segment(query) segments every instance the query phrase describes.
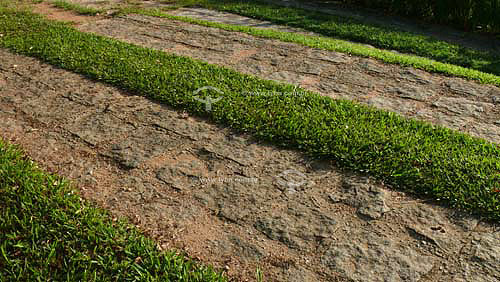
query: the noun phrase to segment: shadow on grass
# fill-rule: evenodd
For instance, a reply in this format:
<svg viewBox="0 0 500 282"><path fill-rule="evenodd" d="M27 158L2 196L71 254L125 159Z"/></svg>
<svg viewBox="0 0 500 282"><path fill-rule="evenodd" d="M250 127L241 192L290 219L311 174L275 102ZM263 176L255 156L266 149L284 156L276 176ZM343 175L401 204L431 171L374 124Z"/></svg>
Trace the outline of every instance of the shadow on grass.
<svg viewBox="0 0 500 282"><path fill-rule="evenodd" d="M421 35L402 30L394 27L367 23L358 19L336 16L324 13L297 8L281 6L260 1L238 0L204 0L200 1L182 0L171 0L188 7L201 7L238 14L258 19L270 21L274 23L303 29L334 38L339 38L372 45L378 48L394 50L429 58L442 62L466 67L493 74L500 75L498 64L500 56L486 51L481 51L442 41L429 36Z"/></svg>

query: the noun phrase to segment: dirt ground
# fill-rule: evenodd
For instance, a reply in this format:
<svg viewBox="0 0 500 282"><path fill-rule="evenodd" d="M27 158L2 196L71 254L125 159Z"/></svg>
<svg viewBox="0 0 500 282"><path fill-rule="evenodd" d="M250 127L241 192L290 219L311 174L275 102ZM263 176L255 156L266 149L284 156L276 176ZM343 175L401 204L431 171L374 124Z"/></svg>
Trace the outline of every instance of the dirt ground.
<svg viewBox="0 0 500 282"><path fill-rule="evenodd" d="M0 137L22 146L30 157L47 169L74 180L82 197L111 211L114 216L128 218L149 236L155 239L161 249L179 249L194 258L223 269L233 281L254 281L257 267L263 270L266 281L494 281L500 279L500 227L394 190L366 176L340 170L333 163L306 158L299 152L280 149L146 99L42 63L34 59L16 55L0 48ZM80 29L183 55L201 59L267 78L296 83L332 97L347 98L462 130L500 144L498 88L380 63L300 46L161 19L131 15L119 18L75 19ZM57 15L57 11L41 4L38 11Z"/></svg>

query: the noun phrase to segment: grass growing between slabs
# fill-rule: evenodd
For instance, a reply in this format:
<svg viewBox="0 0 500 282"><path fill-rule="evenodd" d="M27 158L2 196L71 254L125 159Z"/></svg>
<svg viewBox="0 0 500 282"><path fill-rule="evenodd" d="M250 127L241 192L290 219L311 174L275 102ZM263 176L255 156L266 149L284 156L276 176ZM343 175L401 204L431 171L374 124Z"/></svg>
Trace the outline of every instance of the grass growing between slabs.
<svg viewBox="0 0 500 282"><path fill-rule="evenodd" d="M468 48L455 44L450 43L427 36L408 32L396 27L370 24L362 20L344 17L292 7L286 7L268 3L264 1L246 0L168 0L162 2L169 2L176 3L181 6L194 6L238 14L249 17L268 21L279 24L300 28L320 34L325 36L369 44L379 48L399 51L433 59L440 62L452 64L485 72L500 75L500 55Z"/></svg>
<svg viewBox="0 0 500 282"><path fill-rule="evenodd" d="M300 95L276 93L296 93L294 86L263 80L220 67L150 49L144 48L96 35L80 32L65 24L53 22L27 12L15 12L4 9L0 17L0 45L21 54L36 57L55 65L151 98L180 109L185 109L193 114L206 116L215 122L229 126L237 130L250 132L261 139L286 147L296 148L316 157L332 159L341 167L367 173L409 192L424 195L493 220L500 220L500 195L497 191L500 179L500 146L458 132L426 123L406 119L396 114L379 110L348 101L330 99L311 92L301 91ZM209 95L222 96L207 113L204 104L197 99ZM194 92L205 85L215 87L225 94L200 92L200 97L195 97Z"/></svg>
<svg viewBox="0 0 500 282"><path fill-rule="evenodd" d="M44 172L22 154L20 150L0 140L0 281L226 281L224 277L211 268L202 266L182 256L172 253L160 252L152 241L146 238L134 228L122 221L114 222L104 212L81 201L64 179Z"/></svg>
<svg viewBox="0 0 500 282"><path fill-rule="evenodd" d="M310 47L339 52L377 59L387 63L409 66L431 72L466 78L486 84L492 84L500 87L500 76L493 74L451 64L439 62L432 59L425 58L412 55L397 53L386 50L368 47L361 44L335 39L328 37L313 36L295 33L285 32L276 30L226 24L196 19L181 16L169 15L158 9L145 9L132 6L127 7L121 7L116 14L119 15L134 13L171 19L208 27L211 27L231 31L241 32L264 38L275 39L287 42L295 43Z"/></svg>

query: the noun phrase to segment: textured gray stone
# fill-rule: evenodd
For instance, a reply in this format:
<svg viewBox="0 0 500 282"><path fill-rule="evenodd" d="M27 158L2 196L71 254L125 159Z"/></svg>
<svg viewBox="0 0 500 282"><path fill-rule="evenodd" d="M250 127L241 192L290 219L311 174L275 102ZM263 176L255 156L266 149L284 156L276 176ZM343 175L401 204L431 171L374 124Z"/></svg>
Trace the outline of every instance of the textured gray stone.
<svg viewBox="0 0 500 282"><path fill-rule="evenodd" d="M475 234L471 243L465 250L466 253L470 255L472 260L476 261L485 267L495 272L497 276L500 276L500 272L499 268L500 262L500 232L491 233Z"/></svg>
<svg viewBox="0 0 500 282"><path fill-rule="evenodd" d="M458 94L465 95L479 96L479 92L476 87L475 87L471 84L467 82L455 80L448 80L446 83L450 90Z"/></svg>
<svg viewBox="0 0 500 282"><path fill-rule="evenodd" d="M334 219L322 214L318 215L310 211L305 207L300 205L294 210L288 210L286 214L277 214L260 218L255 222L254 227L273 240L277 240L294 249L304 248L307 244L320 238L327 238L332 236L337 225L337 221Z"/></svg>
<svg viewBox="0 0 500 282"><path fill-rule="evenodd" d="M137 130L125 140L112 144L110 149L102 153L102 155L112 158L126 168L130 169L137 168L141 163L150 159L168 150L176 147L176 146L182 142L175 136L170 135L166 132L160 130L149 128L144 128Z"/></svg>
<svg viewBox="0 0 500 282"><path fill-rule="evenodd" d="M499 267L500 261L500 232L486 233L480 233L474 232L470 243L466 244L462 250L462 254L459 258L454 258L454 263L457 267L449 277L454 281L476 281L483 282L500 281L500 271Z"/></svg>
<svg viewBox="0 0 500 282"><path fill-rule="evenodd" d="M421 87L404 86L402 87L397 87L388 89L388 91L394 93L398 96L402 98L413 99L413 100L422 101L426 101L435 94L433 93L435 92L428 90L430 89L425 89Z"/></svg>
<svg viewBox="0 0 500 282"><path fill-rule="evenodd" d="M371 219L377 219L390 210L386 203L386 192L373 184L367 179L344 178L342 185L342 190L335 194L331 194L329 197L332 202L336 203L341 202L357 208L358 213Z"/></svg>
<svg viewBox="0 0 500 282"><path fill-rule="evenodd" d="M162 167L156 171L156 178L170 185L174 188L180 190L190 188L195 185L200 185L200 179L205 175L203 174L204 168L204 164L199 160L195 159L195 160L182 161L174 162L168 166Z"/></svg>
<svg viewBox="0 0 500 282"><path fill-rule="evenodd" d="M489 94L491 98L492 103L496 105L500 104L500 89L496 88L492 88L489 92Z"/></svg>
<svg viewBox="0 0 500 282"><path fill-rule="evenodd" d="M436 260L430 256L423 255L419 252L406 246L393 238L387 237L381 237L375 234L369 233L363 233L359 234L351 234L349 242L332 243L327 248L321 258L321 263L335 271L338 271L354 281L382 281L386 282L397 281L418 281L424 275L431 270Z"/></svg>
<svg viewBox="0 0 500 282"><path fill-rule="evenodd" d="M341 64L350 62L349 57L343 54L339 53L327 52L313 49L313 50L308 53L308 58L325 61L331 63L337 64Z"/></svg>
<svg viewBox="0 0 500 282"><path fill-rule="evenodd" d="M464 98L446 97L442 97L437 101L433 103L434 106L443 108L453 113L458 114L464 116L479 117L485 110L485 109L489 107L489 104L481 102L477 102Z"/></svg>
<svg viewBox="0 0 500 282"><path fill-rule="evenodd" d="M416 82L420 84L430 84L431 82L431 80L430 80L421 74L420 71L413 69L405 69L400 72L399 77L406 80L413 82Z"/></svg>
<svg viewBox="0 0 500 282"><path fill-rule="evenodd" d="M367 60L363 63L361 63L361 67L369 72L372 72L378 74L383 74L387 72L385 68L380 65Z"/></svg>
<svg viewBox="0 0 500 282"><path fill-rule="evenodd" d="M132 131L134 127L119 119L110 114L102 113L95 113L89 114L78 120L68 127L71 132L79 137L86 142L94 146L100 143L112 141L122 135Z"/></svg>

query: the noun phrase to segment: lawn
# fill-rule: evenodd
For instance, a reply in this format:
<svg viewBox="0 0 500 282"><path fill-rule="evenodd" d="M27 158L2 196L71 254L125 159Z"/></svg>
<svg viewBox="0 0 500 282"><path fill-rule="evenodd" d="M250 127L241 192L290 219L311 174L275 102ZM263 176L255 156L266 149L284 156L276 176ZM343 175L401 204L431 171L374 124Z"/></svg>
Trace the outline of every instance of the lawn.
<svg viewBox="0 0 500 282"><path fill-rule="evenodd" d="M500 55L483 51L479 51L443 41L432 37L408 32L394 26L388 26L372 24L358 19L336 16L329 14L292 7L287 7L270 4L264 1L254 0L171 0L166 2L176 3L181 6L194 6L228 12L285 25L296 27L315 32L328 37L369 44L382 49L387 49L420 56L442 62L473 69L492 74L500 75Z"/></svg>
<svg viewBox="0 0 500 282"><path fill-rule="evenodd" d="M226 281L223 275L208 267L202 265L174 252L160 252L153 241L145 237L134 227L123 221L113 221L107 213L81 200L68 182L60 177L45 172L24 155L21 150L0 140L0 281Z"/></svg>
<svg viewBox="0 0 500 282"><path fill-rule="evenodd" d="M0 45L18 53L39 58L49 63L151 98L194 114L207 117L214 122L231 127L236 130L252 133L259 138L283 147L298 149L314 157L334 160L340 167L372 175L402 190L432 198L454 207L493 220L500 220L500 195L497 191L500 178L500 149L498 145L459 132L422 122L406 119L396 114L372 108L348 101L332 99L288 85L260 79L224 68L161 52L78 31L66 24L53 22L27 12L17 12L4 8L0 17ZM195 99L194 91L207 85L218 88L225 96L212 106L212 110L207 112L204 104ZM249 92L293 93L298 90L302 95L245 95ZM198 93L203 96L210 93Z"/></svg>
<svg viewBox="0 0 500 282"><path fill-rule="evenodd" d="M364 44L338 39L332 37L326 36L307 35L282 31L221 23L168 14L161 9L151 8L141 8L137 5L127 5L123 6L117 6L113 14L116 16L133 13L166 18L204 26L245 33L255 36L299 44L310 47L351 54L357 56L374 58L387 63L409 66L431 72L460 77L475 80L481 83L500 86L500 76L469 67L438 61L432 58L418 56L411 53L406 54L384 49L369 47ZM225 6L219 7L220 3L212 5L205 1L183 0L173 0L168 2L175 2L177 6L171 6L166 10L170 10L184 6L201 6L212 9L217 9L235 13L239 13L237 9L235 10L230 9ZM84 15L96 14L103 11L97 9L89 8L62 0L52 2L57 7L67 10L71 10ZM460 49L457 54L467 53L470 54L470 58L480 58L482 54L476 54L474 50L464 51L462 47L455 46ZM484 64L496 66L498 63L489 61ZM286 22L274 21L275 23L287 24ZM440 44L448 44L442 40ZM244 13L240 13L248 16L252 16ZM272 21L274 19L266 18ZM400 42L406 42L405 39ZM434 46L430 49L438 47Z"/></svg>

